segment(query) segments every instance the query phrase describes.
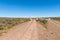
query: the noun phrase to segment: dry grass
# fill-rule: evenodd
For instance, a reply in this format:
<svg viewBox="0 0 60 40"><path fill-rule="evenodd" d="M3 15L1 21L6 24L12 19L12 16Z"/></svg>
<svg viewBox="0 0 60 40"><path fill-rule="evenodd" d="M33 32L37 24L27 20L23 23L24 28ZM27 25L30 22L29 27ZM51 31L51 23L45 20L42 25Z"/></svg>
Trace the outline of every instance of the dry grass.
<svg viewBox="0 0 60 40"><path fill-rule="evenodd" d="M29 18L0 18L0 30L5 30L10 28L20 23L26 22L30 20Z"/></svg>
<svg viewBox="0 0 60 40"><path fill-rule="evenodd" d="M40 19L36 20L36 21L41 24L46 28L47 28L47 20L43 19Z"/></svg>
<svg viewBox="0 0 60 40"><path fill-rule="evenodd" d="M7 30L13 27L18 24L29 21L31 20L28 18L0 18L0 36L4 33L6 33L5 29L6 30Z"/></svg>
<svg viewBox="0 0 60 40"><path fill-rule="evenodd" d="M51 19L58 21L60 21L60 17L52 17Z"/></svg>

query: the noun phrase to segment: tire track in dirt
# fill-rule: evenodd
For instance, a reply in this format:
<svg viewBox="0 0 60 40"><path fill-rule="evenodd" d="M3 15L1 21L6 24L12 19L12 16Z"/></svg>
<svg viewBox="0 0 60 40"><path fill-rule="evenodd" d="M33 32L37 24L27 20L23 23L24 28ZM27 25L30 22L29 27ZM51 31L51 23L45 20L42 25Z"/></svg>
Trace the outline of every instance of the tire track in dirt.
<svg viewBox="0 0 60 40"><path fill-rule="evenodd" d="M58 24L55 22L51 20L48 20L48 31L49 31L51 35L50 35L52 39L56 40L60 40L60 28L59 24Z"/></svg>
<svg viewBox="0 0 60 40"><path fill-rule="evenodd" d="M20 38L21 36L22 34L23 36L24 31L29 27L32 22L32 21L28 22L27 22L20 25L16 26L17 27L10 30L4 35L0 37L0 40L16 40Z"/></svg>
<svg viewBox="0 0 60 40"><path fill-rule="evenodd" d="M20 25L18 25L15 27L9 30L7 33L0 37L0 40L60 40L60 27L59 29L60 25L58 28L58 26L56 26L60 24L57 24L53 21L52 20L48 20L47 30L44 26L43 26L35 21L36 20L32 20L29 22L27 22ZM53 24L53 22L54 22L54 23Z"/></svg>

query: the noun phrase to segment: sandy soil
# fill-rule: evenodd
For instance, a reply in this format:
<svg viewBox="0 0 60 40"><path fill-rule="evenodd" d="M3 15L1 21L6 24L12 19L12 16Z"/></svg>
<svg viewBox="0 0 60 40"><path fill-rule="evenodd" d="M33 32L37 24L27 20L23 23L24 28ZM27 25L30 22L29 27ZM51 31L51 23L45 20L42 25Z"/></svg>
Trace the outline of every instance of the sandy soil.
<svg viewBox="0 0 60 40"><path fill-rule="evenodd" d="M6 33L2 36L0 36L0 40L60 40L60 26L58 22L56 24L56 22L52 20L48 20L48 22L47 29L40 24L35 21L36 20L31 20L31 21L23 23L23 24L18 25L11 29Z"/></svg>
<svg viewBox="0 0 60 40"><path fill-rule="evenodd" d="M48 27L47 25L48 28L47 29L50 35L50 39L51 38L54 40L60 40L60 24L59 26L60 23L54 20L48 20Z"/></svg>

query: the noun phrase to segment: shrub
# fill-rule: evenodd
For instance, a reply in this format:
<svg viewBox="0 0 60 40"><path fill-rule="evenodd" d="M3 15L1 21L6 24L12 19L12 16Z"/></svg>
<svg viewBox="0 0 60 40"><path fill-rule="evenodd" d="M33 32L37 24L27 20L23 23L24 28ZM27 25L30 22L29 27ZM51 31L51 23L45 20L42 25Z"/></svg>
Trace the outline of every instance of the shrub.
<svg viewBox="0 0 60 40"><path fill-rule="evenodd" d="M44 26L46 29L47 27L47 20L43 19L37 19L39 20L35 20Z"/></svg>
<svg viewBox="0 0 60 40"><path fill-rule="evenodd" d="M5 30L10 28L20 23L26 22L30 20L29 18L0 18L0 30Z"/></svg>

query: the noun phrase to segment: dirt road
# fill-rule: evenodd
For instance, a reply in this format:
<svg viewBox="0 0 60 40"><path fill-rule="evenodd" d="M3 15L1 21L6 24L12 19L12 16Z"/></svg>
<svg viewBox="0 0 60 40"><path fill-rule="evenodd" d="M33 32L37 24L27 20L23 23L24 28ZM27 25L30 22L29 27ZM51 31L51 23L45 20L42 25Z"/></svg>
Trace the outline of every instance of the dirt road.
<svg viewBox="0 0 60 40"><path fill-rule="evenodd" d="M54 24L56 23L50 20L48 20L48 25L47 29L38 23L34 20L30 20L32 21L26 22L24 23L16 26L8 31L7 33L3 34L3 36L0 36L0 40L60 40L60 29L57 25L60 23L56 24Z"/></svg>
<svg viewBox="0 0 60 40"><path fill-rule="evenodd" d="M48 24L47 28L48 26L47 30L51 33L49 33L52 39L55 40L60 40L60 22L53 20L48 20Z"/></svg>
<svg viewBox="0 0 60 40"><path fill-rule="evenodd" d="M37 27L36 22L35 20L31 20L30 22L27 22L17 26L11 29L5 34L2 36L0 36L0 40L39 40L37 30L36 25Z"/></svg>

